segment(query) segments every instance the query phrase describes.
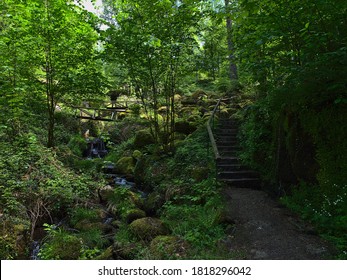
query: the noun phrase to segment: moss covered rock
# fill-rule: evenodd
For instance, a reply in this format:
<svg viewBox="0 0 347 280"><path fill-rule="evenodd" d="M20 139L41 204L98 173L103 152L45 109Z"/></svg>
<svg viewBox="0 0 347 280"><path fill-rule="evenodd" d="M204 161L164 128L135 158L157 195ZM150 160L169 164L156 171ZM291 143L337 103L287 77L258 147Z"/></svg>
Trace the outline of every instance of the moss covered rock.
<svg viewBox="0 0 347 280"><path fill-rule="evenodd" d="M0 257L2 260L9 259L25 259L28 257L27 252L27 248L30 241L30 224L29 220L22 220L17 218L13 220L13 217L9 218L5 217L6 218L1 217L0 230Z"/></svg>
<svg viewBox="0 0 347 280"><path fill-rule="evenodd" d="M166 235L168 232L168 230L160 219L149 217L145 217L147 218L143 218L133 221L129 226L130 231L138 238L142 240L150 241L151 240L157 236L162 235Z"/></svg>
<svg viewBox="0 0 347 280"><path fill-rule="evenodd" d="M129 174L133 174L135 166L134 160L133 157L124 157L120 159L119 159L116 164L116 171L117 173L126 175Z"/></svg>
<svg viewBox="0 0 347 280"><path fill-rule="evenodd" d="M135 257L138 245L135 243L129 243L115 242L113 245L113 257L114 259L125 260L133 260Z"/></svg>
<svg viewBox="0 0 347 280"><path fill-rule="evenodd" d="M126 216L128 211L134 209L139 209L143 207L143 201L141 197L138 193L135 193L128 189L120 187L116 188L115 189L113 195L109 198L108 203L108 210L113 216L122 218L123 220Z"/></svg>
<svg viewBox="0 0 347 280"><path fill-rule="evenodd" d="M138 219L145 218L146 216L145 210L144 212L143 210L136 208L132 209L130 209L124 214L125 218L125 221L129 224Z"/></svg>
<svg viewBox="0 0 347 280"><path fill-rule="evenodd" d="M137 162L134 169L134 177L135 183L141 185L145 180L145 172L146 160L143 158L142 158L137 161Z"/></svg>
<svg viewBox="0 0 347 280"><path fill-rule="evenodd" d="M105 202L112 196L114 192L114 188L112 186L108 185L103 187L102 187L97 190L99 191L97 191L100 202Z"/></svg>
<svg viewBox="0 0 347 280"><path fill-rule="evenodd" d="M180 94L176 93L174 96L174 101L177 102L181 101L182 97Z"/></svg>
<svg viewBox="0 0 347 280"><path fill-rule="evenodd" d="M186 258L189 245L187 242L175 236L161 236L163 235L155 237L151 242L150 245L150 251L154 258L157 259L177 259Z"/></svg>
<svg viewBox="0 0 347 280"><path fill-rule="evenodd" d="M143 148L147 146L155 143L155 141L149 130L139 130L141 131L137 131L135 135L134 144L135 148L139 149Z"/></svg>
<svg viewBox="0 0 347 280"><path fill-rule="evenodd" d="M143 155L141 151L137 150L136 150L132 153L132 157L137 161L140 160Z"/></svg>
<svg viewBox="0 0 347 280"><path fill-rule="evenodd" d="M187 121L177 121L175 124L175 132L182 133L186 135L190 134L196 130L197 128L196 126L191 123Z"/></svg>
<svg viewBox="0 0 347 280"><path fill-rule="evenodd" d="M112 260L113 258L113 246L109 246L106 250L103 251L100 255L95 258L95 260Z"/></svg>

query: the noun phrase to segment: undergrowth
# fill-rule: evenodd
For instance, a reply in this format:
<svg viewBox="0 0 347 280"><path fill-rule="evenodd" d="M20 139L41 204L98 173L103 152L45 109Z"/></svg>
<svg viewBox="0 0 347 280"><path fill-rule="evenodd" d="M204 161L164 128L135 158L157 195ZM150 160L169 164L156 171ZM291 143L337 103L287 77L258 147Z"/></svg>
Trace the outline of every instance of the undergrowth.
<svg viewBox="0 0 347 280"><path fill-rule="evenodd" d="M334 244L338 250L338 254L335 258L342 259L347 259L347 190L347 185L340 186L333 184L328 193L319 186L313 186L303 183L301 183L298 187L294 189L292 195L283 197L282 202L289 208L300 214L303 218L303 219L311 221L320 235Z"/></svg>

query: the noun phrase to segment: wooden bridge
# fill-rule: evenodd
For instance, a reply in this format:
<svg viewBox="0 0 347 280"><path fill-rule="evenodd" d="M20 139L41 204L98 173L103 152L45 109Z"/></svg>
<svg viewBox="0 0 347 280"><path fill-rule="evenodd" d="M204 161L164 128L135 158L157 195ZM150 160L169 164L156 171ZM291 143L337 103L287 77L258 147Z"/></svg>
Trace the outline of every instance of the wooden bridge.
<svg viewBox="0 0 347 280"><path fill-rule="evenodd" d="M129 112L129 104L138 104L138 101L126 101L122 102L109 102L103 103L97 107L95 106L93 107L89 105L89 102L85 102L80 106L73 105L66 102L63 103L75 111L75 117L82 119L100 121L114 121L118 119L121 113L125 114Z"/></svg>

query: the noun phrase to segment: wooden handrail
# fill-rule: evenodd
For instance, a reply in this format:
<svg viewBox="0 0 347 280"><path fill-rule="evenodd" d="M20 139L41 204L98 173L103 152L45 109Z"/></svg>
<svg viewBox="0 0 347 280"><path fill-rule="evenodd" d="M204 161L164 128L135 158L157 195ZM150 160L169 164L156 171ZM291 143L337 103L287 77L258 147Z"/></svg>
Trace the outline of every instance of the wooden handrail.
<svg viewBox="0 0 347 280"><path fill-rule="evenodd" d="M221 101L221 99L219 99L213 110L211 115L208 121L207 122L207 128L211 144L214 152L215 158L216 160L220 158L221 157L219 153L215 138L213 132L211 125L214 121L214 119L218 109L219 109Z"/></svg>

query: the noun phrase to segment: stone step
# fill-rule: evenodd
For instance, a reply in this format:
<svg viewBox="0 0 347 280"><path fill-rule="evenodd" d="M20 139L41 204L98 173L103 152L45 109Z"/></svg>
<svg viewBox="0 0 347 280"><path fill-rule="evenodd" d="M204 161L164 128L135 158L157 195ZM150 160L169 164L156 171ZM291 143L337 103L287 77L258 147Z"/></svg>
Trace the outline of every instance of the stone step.
<svg viewBox="0 0 347 280"><path fill-rule="evenodd" d="M219 151L220 155L225 157L229 157L236 156L238 155L238 151Z"/></svg>
<svg viewBox="0 0 347 280"><path fill-rule="evenodd" d="M231 145L219 145L217 142L217 147L219 151L240 151L240 147L237 145L229 144Z"/></svg>
<svg viewBox="0 0 347 280"><path fill-rule="evenodd" d="M222 157L218 159L217 160L217 166L220 165L225 165L236 164L240 164L240 161L238 157Z"/></svg>
<svg viewBox="0 0 347 280"><path fill-rule="evenodd" d="M216 125L216 128L219 129L237 129L238 131L238 125L234 123L226 123L222 124L220 123Z"/></svg>
<svg viewBox="0 0 347 280"><path fill-rule="evenodd" d="M230 119L221 119L216 126L215 132L217 148L221 156L216 162L217 168L217 178L222 181L231 185L232 186L249 187L253 188L259 185L259 175L242 164L240 160L237 156L238 153L241 149L237 135L238 135L238 128L239 124L235 121Z"/></svg>
<svg viewBox="0 0 347 280"><path fill-rule="evenodd" d="M219 179L222 181L225 183L226 183L231 186L238 187L248 188L259 189L260 187L260 183L259 179L253 178L243 178L241 179Z"/></svg>
<svg viewBox="0 0 347 280"><path fill-rule="evenodd" d="M237 134L225 133L220 133L216 135L216 138L219 139L225 138L229 139L233 139L237 140L238 138L237 139Z"/></svg>
<svg viewBox="0 0 347 280"><path fill-rule="evenodd" d="M230 139L216 139L216 144L222 146L229 146L227 145L233 146L237 146L238 144L238 140L234 138L235 139L231 138L228 138Z"/></svg>
<svg viewBox="0 0 347 280"><path fill-rule="evenodd" d="M223 125L233 124L234 125L239 125L239 122L235 121L236 120L226 119L219 119L218 124Z"/></svg>
<svg viewBox="0 0 347 280"><path fill-rule="evenodd" d="M257 179L258 178L258 174L253 171L249 170L238 170L236 171L222 171L218 172L218 177L222 179L236 179L249 178L253 178Z"/></svg>
<svg viewBox="0 0 347 280"><path fill-rule="evenodd" d="M216 135L215 139L218 141L226 141L233 140L238 141L237 135L223 134L218 134L220 135Z"/></svg>
<svg viewBox="0 0 347 280"><path fill-rule="evenodd" d="M217 143L217 146L219 150L230 151L240 151L242 150L240 146L239 148L239 146L232 143L233 144L227 145L225 144L221 145Z"/></svg>
<svg viewBox="0 0 347 280"><path fill-rule="evenodd" d="M232 128L217 128L216 133L217 135L222 134L237 135L238 131L238 129Z"/></svg>
<svg viewBox="0 0 347 280"><path fill-rule="evenodd" d="M249 168L241 164L217 164L217 170L220 171L232 171L249 170Z"/></svg>

